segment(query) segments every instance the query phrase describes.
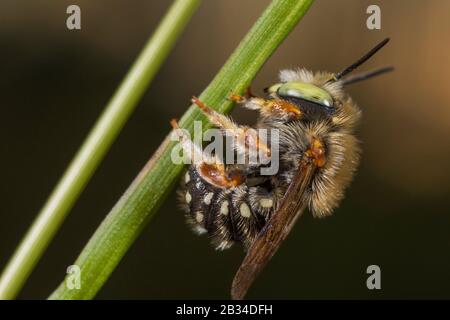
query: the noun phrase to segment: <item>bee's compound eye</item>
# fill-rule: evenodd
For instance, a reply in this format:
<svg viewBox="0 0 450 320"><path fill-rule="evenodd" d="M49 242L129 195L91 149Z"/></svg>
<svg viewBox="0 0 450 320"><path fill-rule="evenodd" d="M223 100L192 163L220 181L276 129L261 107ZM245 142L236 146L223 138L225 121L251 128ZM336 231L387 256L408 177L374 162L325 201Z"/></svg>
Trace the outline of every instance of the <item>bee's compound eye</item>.
<svg viewBox="0 0 450 320"><path fill-rule="evenodd" d="M283 85L282 83L278 83L276 84L275 84L271 86L264 89L264 92L271 94L273 93L277 93L278 89Z"/></svg>
<svg viewBox="0 0 450 320"><path fill-rule="evenodd" d="M278 96L289 98L296 98L306 100L323 106L328 108L333 107L333 100L330 94L326 91L321 88L309 83L297 82L288 82L281 84L276 88ZM275 85L270 88L275 86Z"/></svg>

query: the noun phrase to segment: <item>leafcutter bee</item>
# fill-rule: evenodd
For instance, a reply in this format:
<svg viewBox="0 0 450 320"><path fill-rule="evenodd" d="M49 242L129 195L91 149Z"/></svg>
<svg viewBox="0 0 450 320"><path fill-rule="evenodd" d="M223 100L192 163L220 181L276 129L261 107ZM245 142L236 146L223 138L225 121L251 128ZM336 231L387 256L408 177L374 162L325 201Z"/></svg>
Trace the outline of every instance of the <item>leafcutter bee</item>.
<svg viewBox="0 0 450 320"><path fill-rule="evenodd" d="M273 175L262 175L259 170L264 164L228 164L214 155L203 155L200 146L195 144L186 134L180 133L182 148L191 155L201 156L202 161L192 164L185 173L179 193L181 203L186 213L187 222L199 234L207 233L218 250L228 249L235 242L241 242L248 252L235 276L231 291L232 299L242 299L257 276L275 253L303 211L308 208L316 218L330 215L342 199L358 165L360 156L360 147L354 132L362 112L344 90L344 86L393 70L389 67L351 76L346 76L366 61L390 40L385 39L357 61L338 73L318 72L314 73L304 69L280 71L280 82L267 88L265 97L231 95L231 99L247 108L259 111L259 118L255 127L239 126L228 117L215 111L196 98L192 100L204 113L212 124L236 138L235 153L247 155L251 150L263 150L263 155L273 160L273 139L265 141L258 136L257 129L277 130L279 134L276 142L280 169ZM174 119L171 126L179 128Z"/></svg>

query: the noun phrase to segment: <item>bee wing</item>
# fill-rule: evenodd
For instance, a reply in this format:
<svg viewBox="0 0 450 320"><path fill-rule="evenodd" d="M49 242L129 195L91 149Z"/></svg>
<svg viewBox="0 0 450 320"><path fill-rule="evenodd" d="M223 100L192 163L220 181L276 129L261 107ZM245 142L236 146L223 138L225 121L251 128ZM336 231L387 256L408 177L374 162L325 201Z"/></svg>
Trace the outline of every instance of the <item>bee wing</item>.
<svg viewBox="0 0 450 320"><path fill-rule="evenodd" d="M286 192L280 206L277 211L273 214L250 247L233 280L231 291L231 295L232 299L243 299L248 290L258 275L276 252L291 230L296 221L302 214L306 206L305 201L302 201L304 193L310 184L316 167L312 162L302 161L296 174Z"/></svg>

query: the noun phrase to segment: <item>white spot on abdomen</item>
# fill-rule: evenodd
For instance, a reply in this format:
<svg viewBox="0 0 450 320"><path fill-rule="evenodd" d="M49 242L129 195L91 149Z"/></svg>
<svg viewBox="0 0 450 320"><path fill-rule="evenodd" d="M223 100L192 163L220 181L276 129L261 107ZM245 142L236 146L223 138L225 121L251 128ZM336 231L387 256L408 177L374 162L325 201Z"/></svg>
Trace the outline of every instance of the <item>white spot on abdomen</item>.
<svg viewBox="0 0 450 320"><path fill-rule="evenodd" d="M264 208L271 208L273 205L273 200L269 198L264 198L260 199L260 205Z"/></svg>
<svg viewBox="0 0 450 320"><path fill-rule="evenodd" d="M240 213L242 217L249 218L251 216L251 212L249 207L244 201L242 204L241 202L240 209Z"/></svg>
<svg viewBox="0 0 450 320"><path fill-rule="evenodd" d="M225 201L222 202L220 210L220 214L224 215L224 216L228 215L229 211L229 202L225 200Z"/></svg>
<svg viewBox="0 0 450 320"><path fill-rule="evenodd" d="M186 172L185 177L185 183L188 183L190 181L190 177L189 172Z"/></svg>
<svg viewBox="0 0 450 320"><path fill-rule="evenodd" d="M192 198L192 197L189 192L190 191L187 191L185 197L186 203L190 204L189 203L191 202Z"/></svg>
<svg viewBox="0 0 450 320"><path fill-rule="evenodd" d="M207 194L204 199L204 203L208 205L210 205L212 198L214 194L211 192Z"/></svg>
<svg viewBox="0 0 450 320"><path fill-rule="evenodd" d="M200 223L202 223L204 218L203 214L201 212L197 212L195 217L197 222Z"/></svg>

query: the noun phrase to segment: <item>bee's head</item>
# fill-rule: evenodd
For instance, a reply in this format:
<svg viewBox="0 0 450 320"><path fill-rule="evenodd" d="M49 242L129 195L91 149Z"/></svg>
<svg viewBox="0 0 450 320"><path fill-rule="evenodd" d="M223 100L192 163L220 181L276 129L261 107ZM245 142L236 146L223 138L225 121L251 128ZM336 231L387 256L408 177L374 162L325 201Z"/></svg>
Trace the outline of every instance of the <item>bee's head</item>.
<svg viewBox="0 0 450 320"><path fill-rule="evenodd" d="M385 72L392 71L393 67L388 67L352 76L346 77L351 72L369 59L390 40L386 38L355 62L338 73L327 73L319 72L315 74L303 69L297 71L291 70L285 70L280 73L280 82L269 87L264 91L272 97L286 100L297 106L305 115L307 119L314 119L325 116L325 117L332 116L336 110L337 106L341 105L340 101L344 96L342 88L347 85L355 82L367 79Z"/></svg>

